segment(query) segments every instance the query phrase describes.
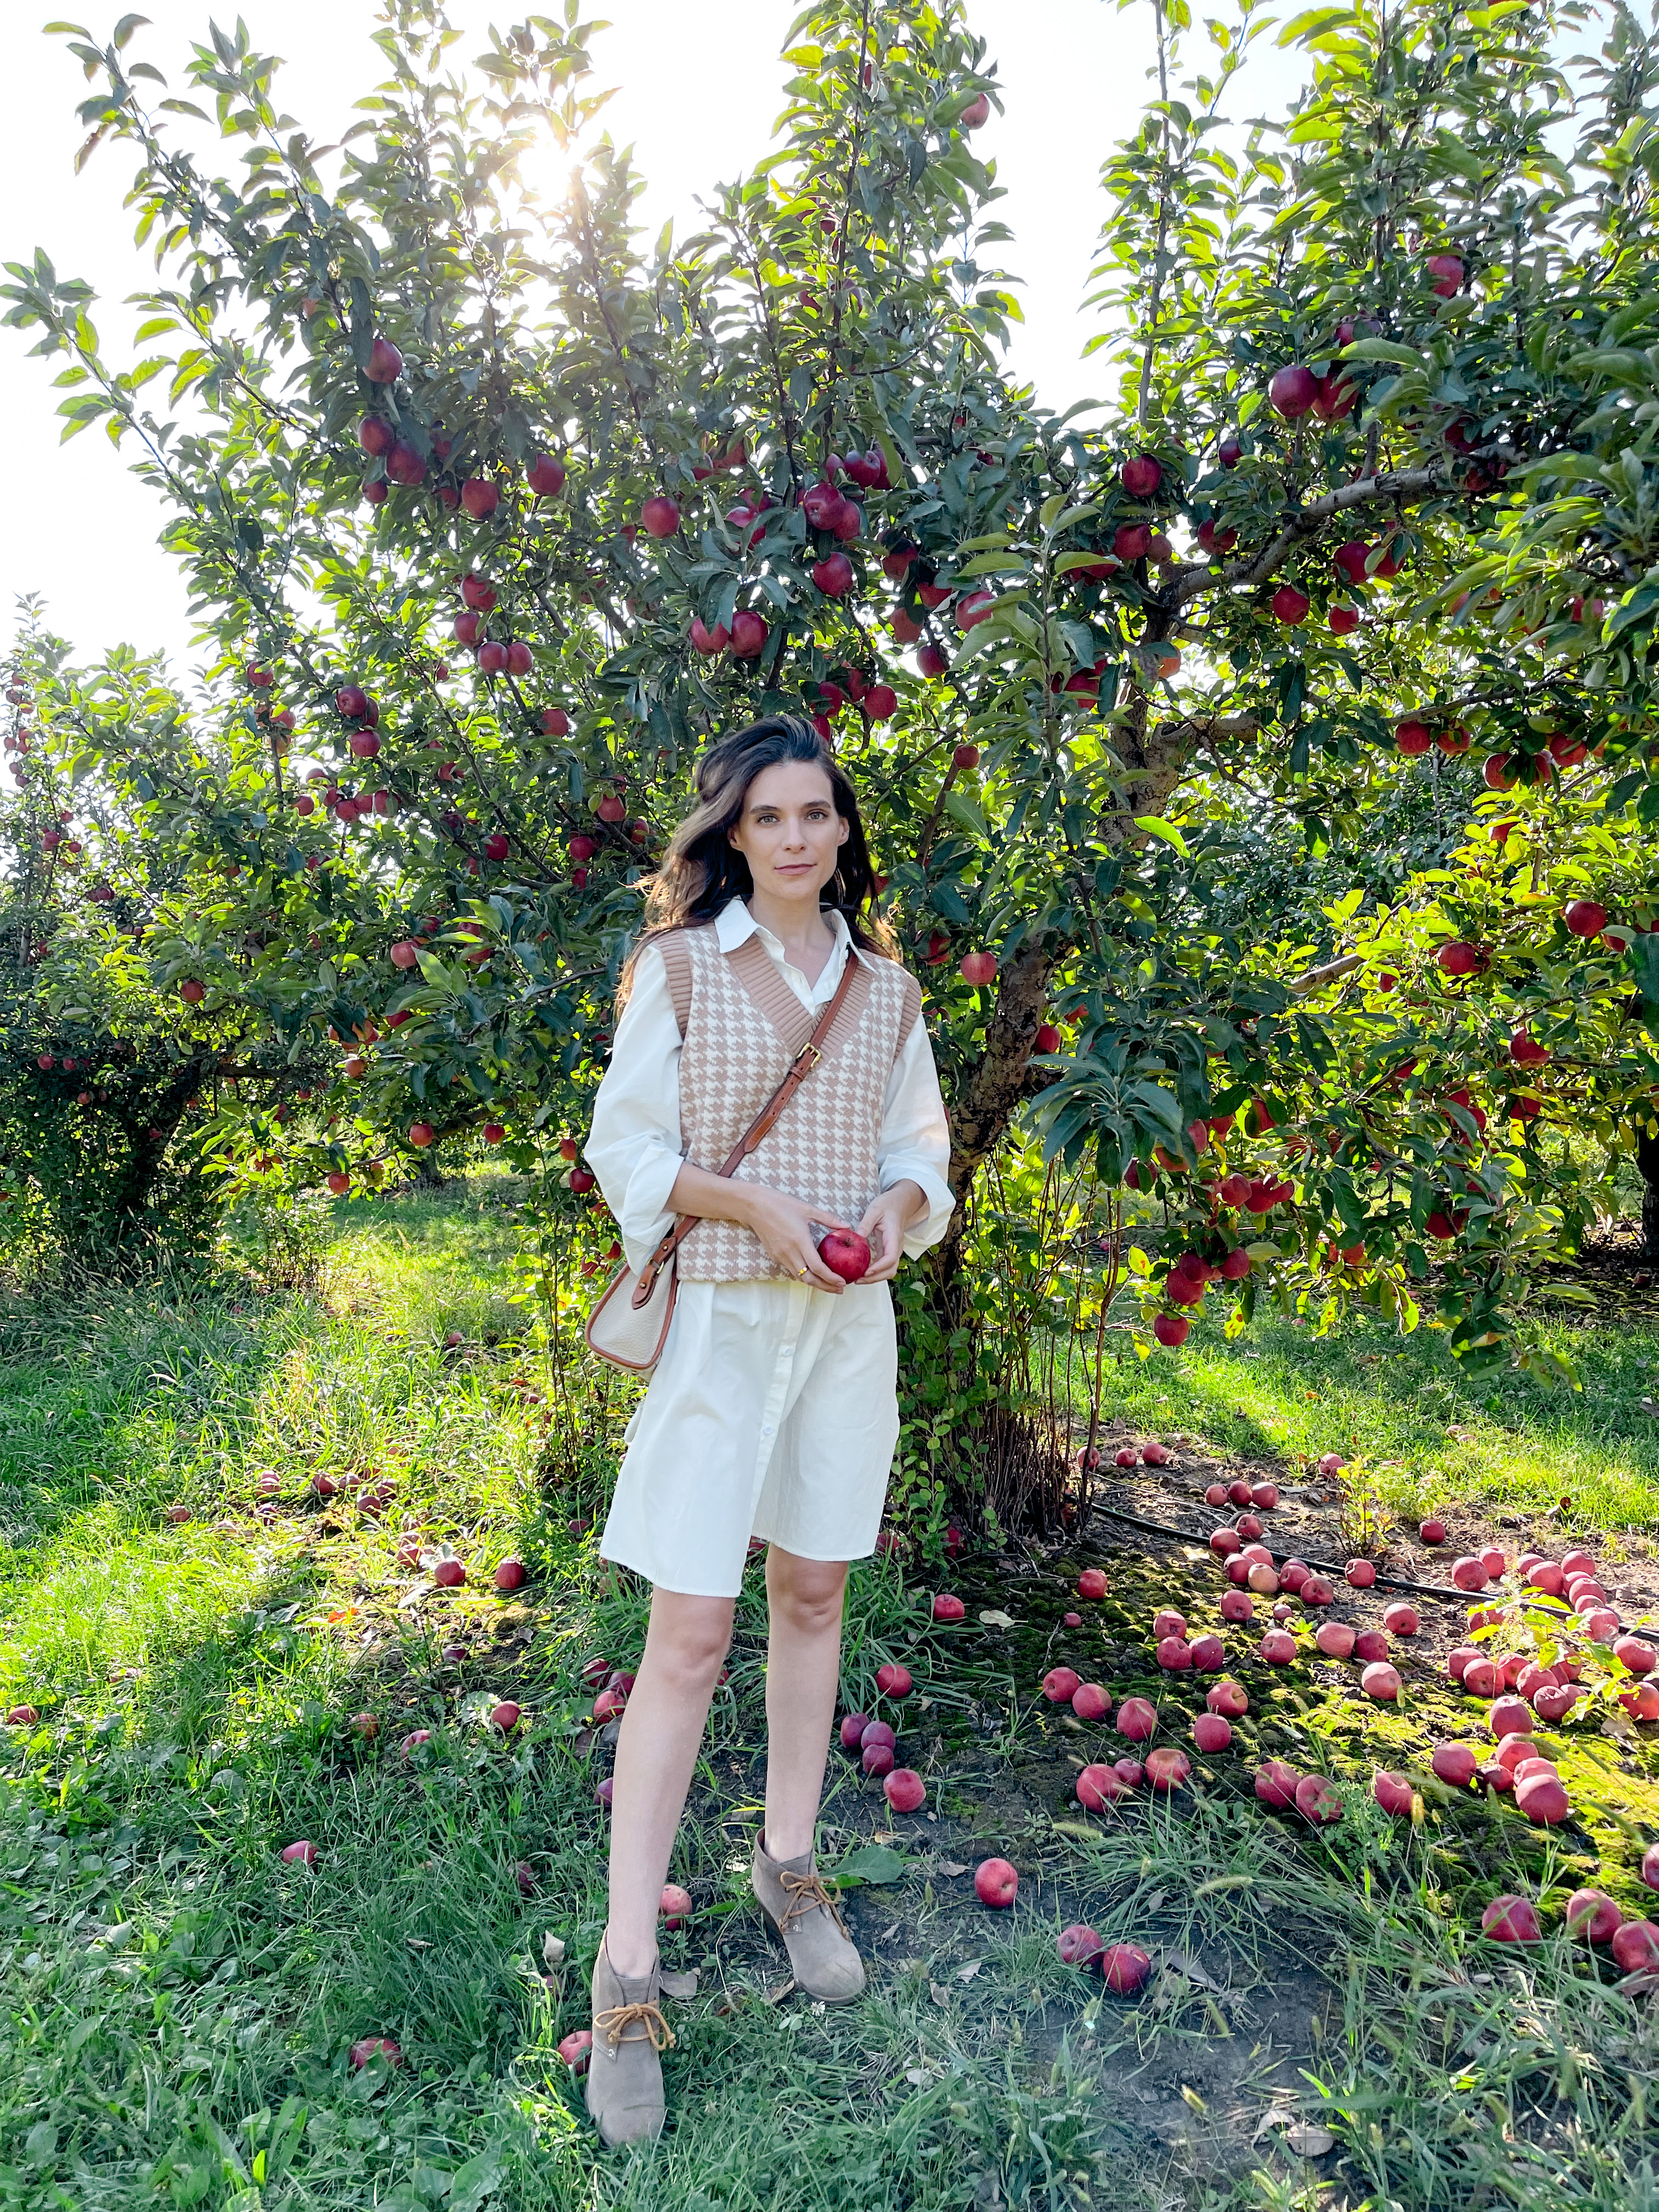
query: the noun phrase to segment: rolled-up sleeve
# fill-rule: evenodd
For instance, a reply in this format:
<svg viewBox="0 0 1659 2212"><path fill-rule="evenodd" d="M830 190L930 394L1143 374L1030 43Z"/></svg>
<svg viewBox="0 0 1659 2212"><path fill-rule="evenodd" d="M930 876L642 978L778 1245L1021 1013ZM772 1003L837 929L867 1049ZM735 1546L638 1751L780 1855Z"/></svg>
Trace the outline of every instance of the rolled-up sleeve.
<svg viewBox="0 0 1659 2212"><path fill-rule="evenodd" d="M684 1160L679 1104L678 1066L682 1043L659 947L647 945L637 960L629 996L615 1032L610 1064L599 1088L585 1153L616 1220L629 1262L641 1267L675 1218L667 1201Z"/></svg>
<svg viewBox="0 0 1659 2212"><path fill-rule="evenodd" d="M927 1212L908 1227L903 1240L906 1255L916 1258L941 1238L956 1205L947 1178L951 1149L950 1134L930 1040L922 1020L917 1019L895 1060L886 1090L878 1152L879 1187L884 1191L903 1179L915 1182L927 1199Z"/></svg>

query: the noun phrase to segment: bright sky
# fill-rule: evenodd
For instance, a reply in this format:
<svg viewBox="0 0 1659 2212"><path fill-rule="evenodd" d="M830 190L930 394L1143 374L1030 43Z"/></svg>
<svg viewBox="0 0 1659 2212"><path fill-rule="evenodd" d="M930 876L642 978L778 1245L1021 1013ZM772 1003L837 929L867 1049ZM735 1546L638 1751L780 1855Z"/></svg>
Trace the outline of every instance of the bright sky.
<svg viewBox="0 0 1659 2212"><path fill-rule="evenodd" d="M1012 363L1057 408L1099 393L1100 368L1079 358L1094 325L1079 311L1102 212L1098 166L1145 97L1151 10L1120 15L1111 0L975 0L971 18L1000 72L1007 113L994 117L976 139L1009 194L1000 211L1016 234L1005 263L1022 281L1026 320ZM60 447L52 379L62 365L32 358L25 334L0 329L0 416L9 429L9 529L0 536L0 641L18 593L41 592L50 624L89 658L121 641L166 647L186 665L189 628L180 578L155 542L164 516L98 428ZM766 149L781 100L778 45L795 12L794 0L720 0L712 11L673 0L613 0L592 11L612 26L594 42L595 82L619 87L604 119L616 139L634 143L650 187L642 211L652 234L671 214L682 229L694 222L697 194L748 167ZM152 279L120 204L129 173L127 149L101 148L76 178L72 160L84 134L73 110L90 89L62 40L24 32L19 19L30 0L11 0L4 75L0 79L0 260L24 261L43 246L61 275L83 276L100 295L94 313L106 358L125 363L133 315L119 303ZM319 142L333 142L350 120L350 105L385 74L369 37L380 11L373 0L241 0L240 11L257 46L285 57L276 98ZM204 37L212 0L148 0L150 21L127 52L161 68L179 95L191 42ZM452 0L451 19L474 34L521 13L492 0ZM120 9L86 19L102 44Z"/></svg>

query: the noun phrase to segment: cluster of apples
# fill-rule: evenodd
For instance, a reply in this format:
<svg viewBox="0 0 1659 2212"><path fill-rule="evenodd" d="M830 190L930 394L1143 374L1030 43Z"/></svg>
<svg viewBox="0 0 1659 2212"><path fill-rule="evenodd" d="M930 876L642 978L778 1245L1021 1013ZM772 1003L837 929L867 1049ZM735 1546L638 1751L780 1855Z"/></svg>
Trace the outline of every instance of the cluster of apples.
<svg viewBox="0 0 1659 2212"><path fill-rule="evenodd" d="M1569 1896L1562 1915L1566 1929L1596 1947L1607 1947L1616 1965L1623 1973L1659 1974L1659 1924L1648 1918L1626 1920L1613 1899L1597 1887L1580 1887ZM1482 1913L1481 1931L1495 1942L1530 1944L1543 1941L1543 1932L1534 1901L1517 1893L1505 1893L1492 1899ZM1639 1869L1640 1880L1650 1888L1659 1891L1659 1844L1646 1850Z"/></svg>
<svg viewBox="0 0 1659 2212"><path fill-rule="evenodd" d="M858 1711L847 1714L840 1723L840 1740L844 1750L859 1753L863 1772L868 1777L882 1778L885 1799L893 1812L906 1814L919 1810L926 1800L926 1784L914 1770L896 1765L896 1735L890 1723ZM877 1669L877 1687L883 1696L900 1702L912 1692L915 1682L908 1668L891 1662Z"/></svg>
<svg viewBox="0 0 1659 2212"><path fill-rule="evenodd" d="M1109 1992L1125 1996L1138 1993L1151 1977L1153 1961L1142 1948L1131 1943L1107 1944L1091 1926L1075 1923L1060 1932L1056 1946L1061 1962L1099 1974Z"/></svg>

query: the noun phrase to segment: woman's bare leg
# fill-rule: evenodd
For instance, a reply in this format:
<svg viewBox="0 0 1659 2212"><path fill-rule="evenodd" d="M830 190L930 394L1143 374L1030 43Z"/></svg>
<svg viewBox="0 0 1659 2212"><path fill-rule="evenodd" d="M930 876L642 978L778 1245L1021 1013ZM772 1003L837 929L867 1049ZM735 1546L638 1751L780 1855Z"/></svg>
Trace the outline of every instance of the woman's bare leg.
<svg viewBox="0 0 1659 2212"><path fill-rule="evenodd" d="M654 1589L645 1650L622 1723L615 1763L609 1872L610 1913L606 1948L616 1972L630 1979L648 1976L655 1956L660 1894L707 1719L710 1699L729 1645L735 1601L690 1595Z"/></svg>
<svg viewBox="0 0 1659 2212"><path fill-rule="evenodd" d="M765 1849L774 1860L796 1858L812 1850L838 1687L847 1563L806 1559L773 1545L768 1550L767 1578L770 1618L767 1680L768 1753L765 1808Z"/></svg>

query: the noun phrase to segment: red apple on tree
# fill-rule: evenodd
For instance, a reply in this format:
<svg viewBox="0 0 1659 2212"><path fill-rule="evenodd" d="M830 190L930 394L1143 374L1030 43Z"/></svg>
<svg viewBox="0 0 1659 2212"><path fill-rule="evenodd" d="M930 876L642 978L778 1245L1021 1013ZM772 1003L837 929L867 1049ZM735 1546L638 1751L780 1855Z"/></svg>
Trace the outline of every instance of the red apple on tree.
<svg viewBox="0 0 1659 2212"><path fill-rule="evenodd" d="M660 539L670 538L678 532L681 524L681 511L676 501L666 494L658 494L647 500L641 509L641 523L649 536Z"/></svg>
<svg viewBox="0 0 1659 2212"><path fill-rule="evenodd" d="M1310 368L1301 364L1289 364L1279 369L1269 381L1268 399L1276 411L1286 420L1296 421L1310 411L1318 395L1318 380Z"/></svg>
<svg viewBox="0 0 1659 2212"><path fill-rule="evenodd" d="M384 337L377 335L372 342L364 371L369 381L384 384L393 384L402 374L404 362L399 349Z"/></svg>
<svg viewBox="0 0 1659 2212"><path fill-rule="evenodd" d="M526 467L526 480L531 489L538 499L556 497L562 489L566 477L565 469L557 459L549 454L538 454Z"/></svg>

